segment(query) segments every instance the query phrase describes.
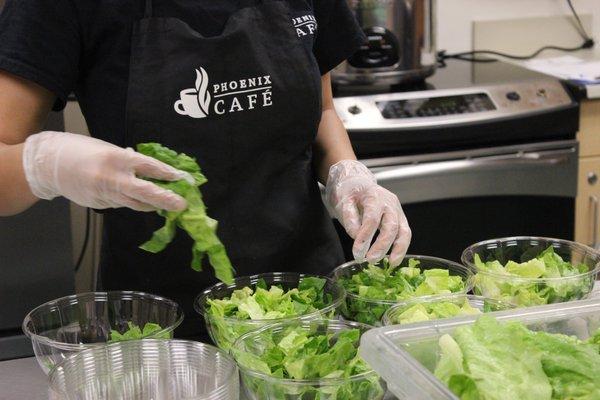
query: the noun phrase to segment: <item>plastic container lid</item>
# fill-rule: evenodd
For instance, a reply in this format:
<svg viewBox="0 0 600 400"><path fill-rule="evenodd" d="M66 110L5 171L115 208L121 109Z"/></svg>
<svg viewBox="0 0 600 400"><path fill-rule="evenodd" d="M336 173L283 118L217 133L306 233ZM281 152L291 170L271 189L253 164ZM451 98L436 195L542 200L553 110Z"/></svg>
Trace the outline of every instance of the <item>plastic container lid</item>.
<svg viewBox="0 0 600 400"><path fill-rule="evenodd" d="M387 381L388 389L400 399L421 400L459 400L432 372L438 359L438 339L445 334L451 334L457 327L473 324L480 316L467 316L460 318L430 321L402 326L398 325L376 328L365 333L361 339L360 354L383 379ZM579 301L568 302L514 310L503 311L487 314L501 321L520 321L533 330L573 335L585 340L600 328L600 299L590 299Z"/></svg>

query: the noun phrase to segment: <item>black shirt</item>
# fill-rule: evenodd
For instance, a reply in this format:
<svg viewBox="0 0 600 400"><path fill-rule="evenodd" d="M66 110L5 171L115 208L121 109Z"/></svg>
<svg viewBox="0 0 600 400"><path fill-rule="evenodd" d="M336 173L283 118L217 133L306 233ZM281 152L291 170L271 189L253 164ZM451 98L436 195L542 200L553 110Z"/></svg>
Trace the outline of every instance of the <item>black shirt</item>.
<svg viewBox="0 0 600 400"><path fill-rule="evenodd" d="M53 109L61 110L69 94L74 92L78 99L92 135L119 145L124 145L126 102L132 28L135 21L143 17L144 0L7 0L0 16L0 69L34 82L56 94L57 101ZM346 0L286 0L299 17L311 11L318 24L316 35L307 35L304 43L311 48L323 75L352 54L363 41L364 37L347 5ZM256 4L257 0L153 0L154 16L179 18L206 37L220 34L230 15L239 8Z"/></svg>

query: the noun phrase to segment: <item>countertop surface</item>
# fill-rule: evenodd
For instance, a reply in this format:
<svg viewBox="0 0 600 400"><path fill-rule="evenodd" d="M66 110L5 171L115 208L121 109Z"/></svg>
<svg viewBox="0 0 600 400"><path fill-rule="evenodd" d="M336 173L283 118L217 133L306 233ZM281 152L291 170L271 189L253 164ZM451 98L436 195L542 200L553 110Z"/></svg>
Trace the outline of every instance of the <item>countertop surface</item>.
<svg viewBox="0 0 600 400"><path fill-rule="evenodd" d="M0 362L0 400L48 400L48 389L47 378L34 357Z"/></svg>
<svg viewBox="0 0 600 400"><path fill-rule="evenodd" d="M566 82L578 100L593 99L600 99L600 84L593 84L567 80ZM566 55L576 57L585 61L600 61L600 44L596 44L596 47L591 49L585 49L574 52L567 53L555 51L546 51L538 58L546 58L557 57ZM526 66L524 61L506 60L521 66Z"/></svg>

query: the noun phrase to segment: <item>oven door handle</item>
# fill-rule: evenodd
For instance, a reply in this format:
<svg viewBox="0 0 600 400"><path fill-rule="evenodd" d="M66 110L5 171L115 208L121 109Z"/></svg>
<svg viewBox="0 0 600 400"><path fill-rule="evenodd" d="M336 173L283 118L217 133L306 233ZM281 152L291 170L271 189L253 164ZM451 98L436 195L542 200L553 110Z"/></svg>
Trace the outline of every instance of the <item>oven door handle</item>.
<svg viewBox="0 0 600 400"><path fill-rule="evenodd" d="M379 183L387 181L404 178L408 178L441 173L442 174L453 172L467 171L489 168L506 170L514 167L517 165L525 166L529 165L534 166L546 166L550 167L568 163L572 152L568 154L561 154L547 155L540 153L530 153L507 156L500 156L470 159L453 160L447 161L401 166L391 169L385 169L374 173Z"/></svg>
<svg viewBox="0 0 600 400"><path fill-rule="evenodd" d="M553 196L575 198L577 191L577 148L565 148L549 151L536 151L475 157L469 157L410 164L405 163L391 166L371 168L380 184L398 195L402 202L409 203L447 199L490 196Z"/></svg>

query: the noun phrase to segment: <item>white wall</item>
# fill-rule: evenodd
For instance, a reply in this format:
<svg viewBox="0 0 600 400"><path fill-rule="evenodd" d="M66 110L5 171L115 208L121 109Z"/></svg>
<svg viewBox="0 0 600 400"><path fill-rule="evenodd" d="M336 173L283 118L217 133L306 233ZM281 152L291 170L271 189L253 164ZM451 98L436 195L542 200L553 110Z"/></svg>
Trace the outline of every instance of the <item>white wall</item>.
<svg viewBox="0 0 600 400"><path fill-rule="evenodd" d="M538 17L562 15L571 15L566 0L437 0L437 31L438 49L444 49L450 52L472 50L472 21L509 19L531 17ZM600 0L572 0L578 14L592 14L594 30L593 35L597 43L596 47L600 47ZM552 30L552 25L547 28Z"/></svg>

